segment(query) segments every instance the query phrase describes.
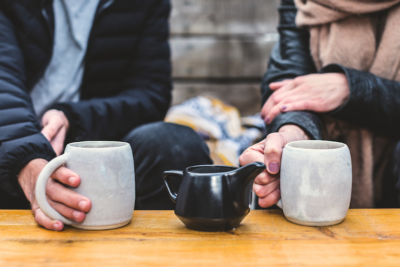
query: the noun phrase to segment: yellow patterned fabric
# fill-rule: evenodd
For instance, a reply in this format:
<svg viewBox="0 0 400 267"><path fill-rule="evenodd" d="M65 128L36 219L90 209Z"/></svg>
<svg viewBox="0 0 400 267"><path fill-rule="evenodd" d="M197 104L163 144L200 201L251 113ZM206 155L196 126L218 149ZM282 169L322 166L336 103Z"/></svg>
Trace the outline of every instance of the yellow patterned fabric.
<svg viewBox="0 0 400 267"><path fill-rule="evenodd" d="M265 127L263 122L258 115L241 119L238 110L234 107L224 103L216 98L199 96L191 99L179 105L172 107L167 114L165 121L187 126L195 130L205 141L210 149L210 154L215 164L237 166L239 156L245 149L253 144L257 140L263 136Z"/></svg>

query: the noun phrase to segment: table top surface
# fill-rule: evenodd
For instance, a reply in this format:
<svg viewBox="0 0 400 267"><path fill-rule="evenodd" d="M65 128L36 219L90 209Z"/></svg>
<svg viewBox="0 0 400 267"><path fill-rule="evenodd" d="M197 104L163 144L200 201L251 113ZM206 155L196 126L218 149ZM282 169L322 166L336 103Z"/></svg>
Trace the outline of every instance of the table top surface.
<svg viewBox="0 0 400 267"><path fill-rule="evenodd" d="M86 231L68 227L62 232L47 231L36 224L30 211L0 210L0 266L122 266L126 265L133 266L245 266L319 266L323 265L350 266L400 266L400 209L363 209L359 210L350 210L344 222L338 225L329 227L309 227L297 225L286 221L280 210L251 211L238 229L227 232L200 232L187 229L175 216L173 211L135 211L130 225L117 229L104 231Z"/></svg>

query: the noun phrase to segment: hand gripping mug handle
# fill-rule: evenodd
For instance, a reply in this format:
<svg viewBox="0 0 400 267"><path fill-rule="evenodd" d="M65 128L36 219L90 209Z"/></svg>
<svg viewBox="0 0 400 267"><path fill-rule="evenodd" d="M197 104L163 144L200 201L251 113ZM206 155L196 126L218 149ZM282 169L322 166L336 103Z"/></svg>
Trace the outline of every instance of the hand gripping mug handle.
<svg viewBox="0 0 400 267"><path fill-rule="evenodd" d="M54 220L58 220L63 222L63 223L68 225L72 224L72 221L66 218L59 213L53 208L50 205L47 201L46 196L46 188L47 182L53 172L61 166L67 162L67 155L65 154L51 160L42 170L36 182L35 195L37 202L41 210L49 217Z"/></svg>
<svg viewBox="0 0 400 267"><path fill-rule="evenodd" d="M177 171L171 170L173 171L165 171L163 176L164 182L169 194L171 200L175 203L176 203L177 199L177 194L173 189L170 178L172 176L177 176L181 178L182 180L183 176L183 172L181 171Z"/></svg>

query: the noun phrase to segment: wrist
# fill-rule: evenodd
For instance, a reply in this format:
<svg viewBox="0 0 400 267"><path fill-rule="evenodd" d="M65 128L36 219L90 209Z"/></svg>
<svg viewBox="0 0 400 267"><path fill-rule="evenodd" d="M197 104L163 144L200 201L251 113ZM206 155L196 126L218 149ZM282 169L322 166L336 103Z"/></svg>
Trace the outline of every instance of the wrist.
<svg viewBox="0 0 400 267"><path fill-rule="evenodd" d="M290 125L285 125L280 128L278 132L281 133L288 133L295 137L293 138L296 140L310 140L310 138L306 132L303 129L296 125L292 125L288 124Z"/></svg>

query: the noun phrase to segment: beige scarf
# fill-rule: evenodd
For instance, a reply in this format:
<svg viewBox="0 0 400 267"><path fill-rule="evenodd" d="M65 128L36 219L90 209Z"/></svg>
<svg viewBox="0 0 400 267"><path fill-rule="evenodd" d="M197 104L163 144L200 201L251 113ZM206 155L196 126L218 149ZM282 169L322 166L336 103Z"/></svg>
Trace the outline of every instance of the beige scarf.
<svg viewBox="0 0 400 267"><path fill-rule="evenodd" d="M296 18L297 27L306 27L310 33L310 50L317 69L321 68L331 63L336 63L347 67L370 72L380 77L392 80L400 81L400 0L294 0L298 10ZM381 188L383 173L394 147L394 141L383 138L367 130L329 117L325 117L325 124L324 139L341 141L346 143L350 149L352 158L353 176L353 185L351 207L356 208L369 208L374 207L375 203L380 200L382 194ZM377 20L376 12L382 12L387 14L384 25Z"/></svg>

